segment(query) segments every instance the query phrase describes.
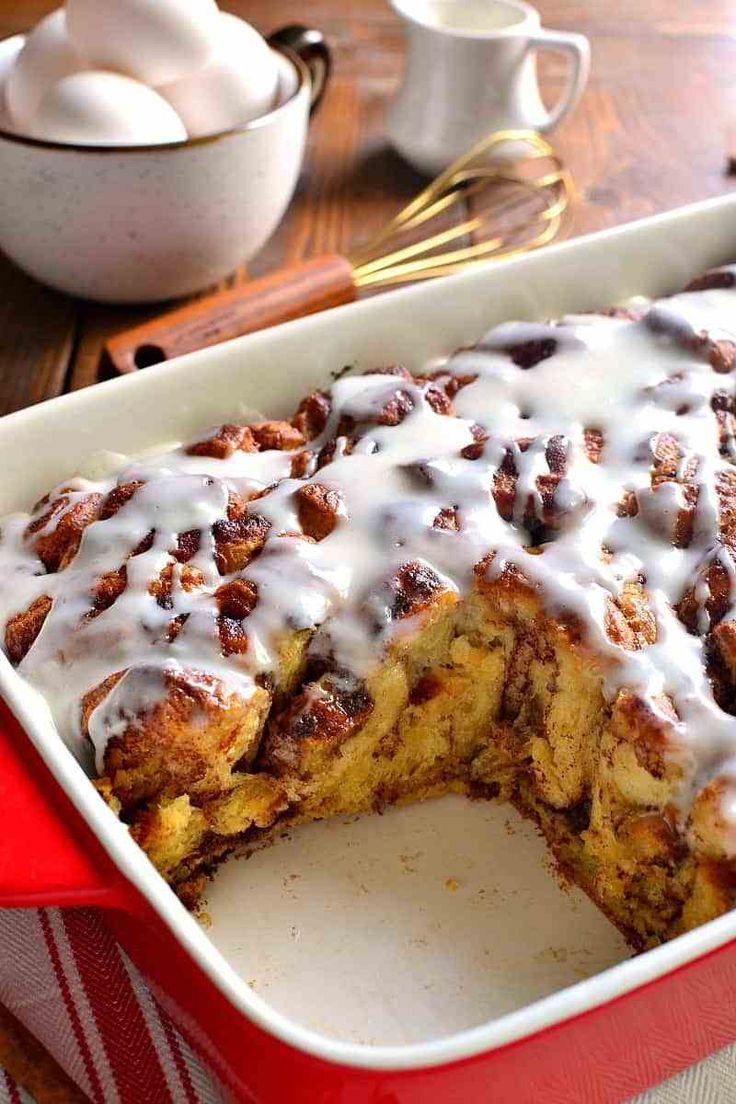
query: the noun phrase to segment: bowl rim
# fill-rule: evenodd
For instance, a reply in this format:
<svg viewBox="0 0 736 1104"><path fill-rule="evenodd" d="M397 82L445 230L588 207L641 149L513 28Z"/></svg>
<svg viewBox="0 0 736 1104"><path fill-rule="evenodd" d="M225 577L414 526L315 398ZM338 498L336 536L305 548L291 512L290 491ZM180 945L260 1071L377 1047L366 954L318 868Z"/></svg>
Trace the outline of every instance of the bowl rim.
<svg viewBox="0 0 736 1104"><path fill-rule="evenodd" d="M425 10L418 10L405 0L388 0L391 7L400 17L409 23L424 30L467 41L494 41L498 39L507 39L539 27L539 14L528 0L500 0L509 7L515 9L522 18L501 27L475 30L460 26L456 27L437 20L433 21Z"/></svg>
<svg viewBox="0 0 736 1104"><path fill-rule="evenodd" d="M286 111L309 87L311 78L307 65L297 53L287 47L279 45L270 47L293 65L297 75L297 86L289 96L270 111L248 122L211 134L188 138L174 142L136 145L100 145L60 142L36 138L6 129L0 122L0 141L6 141L31 148L96 155L113 155L176 152L208 145L258 129L270 124L278 116ZM22 33L0 40L0 46L16 37L22 37Z"/></svg>

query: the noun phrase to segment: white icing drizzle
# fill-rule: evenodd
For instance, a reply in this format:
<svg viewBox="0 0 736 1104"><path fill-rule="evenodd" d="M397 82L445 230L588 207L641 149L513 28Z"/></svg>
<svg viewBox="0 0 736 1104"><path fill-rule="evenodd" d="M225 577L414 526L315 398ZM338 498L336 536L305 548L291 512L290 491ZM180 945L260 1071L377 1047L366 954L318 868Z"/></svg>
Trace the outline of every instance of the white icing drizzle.
<svg viewBox="0 0 736 1104"><path fill-rule="evenodd" d="M507 323L490 332L476 348L459 351L441 369L463 380L451 416L436 413L426 399L427 385L388 375L346 376L332 385L329 424L309 449L316 455L347 417L359 424L351 453L339 439L332 460L304 479L290 478L292 452L237 452L225 460L189 455L180 447L127 464L112 477L64 483L68 510L91 493L107 495L115 485L137 480L143 484L113 517L88 525L72 563L58 573L47 573L24 534L31 516L17 514L2 521L0 622L47 594L54 604L18 671L46 696L62 735L81 756L80 701L113 672L129 671L92 715L90 730L101 772L107 739L163 693L163 672L177 666L215 676L244 696L252 692L256 675L274 670L285 631L315 629L310 648L360 676L379 663L383 645L407 626L392 620L390 580L403 564L423 562L450 588L467 593L477 564L492 550L491 577L513 564L537 588L550 614L576 615L591 646L607 660L604 691L610 701L623 686L654 702L666 695L680 719L672 725L672 750L687 766L680 796L683 815L696 794L716 775L736 780L736 719L717 706L705 670L709 590L700 569L717 560L732 590L726 618L735 616L734 560L720 539L717 477L735 458L733 437L719 441L711 399L716 390L734 396L733 374L717 374L694 335L736 341L736 290L714 289L682 294L649 307L644 319L574 315L557 324ZM215 590L230 579L217 571L213 525L226 517L229 491L254 500L248 511L271 522L263 551L239 574L257 585L258 601L244 624L249 646L244 654L221 654ZM607 603L635 578L644 580L658 629L656 643L631 652L610 641L605 628ZM691 536L685 547L674 545L675 525L690 501L685 486L671 480L652 486L653 443L661 433L676 437L682 457L677 475L698 487ZM301 538L296 491L311 481L339 492L340 504L333 532L316 543ZM182 565L174 563L168 608L157 603L148 586L171 561L179 533L198 531L200 546L186 566L201 572L201 586L182 586ZM543 522L541 484L549 473L548 448L553 437L564 472L554 492L555 531L544 529L541 555L524 551L537 540L528 519ZM126 564L127 586L110 607L90 618L94 581ZM502 519L491 496L495 476L510 457L517 477L511 520ZM551 344L544 359L525 370L507 350L531 342ZM400 390L412 406L398 426L378 424L379 413ZM673 608L693 586L700 636L688 632ZM593 464L586 453L584 433L593 428L602 436L602 462ZM487 438L477 458L462 457L479 423ZM624 490L636 497L636 516L618 516ZM454 511L458 529L432 526L442 510ZM728 821L728 848L736 855L736 805ZM166 630L175 616L187 621L171 641ZM51 533L62 515L57 511L45 527ZM132 554L152 531L149 549Z"/></svg>

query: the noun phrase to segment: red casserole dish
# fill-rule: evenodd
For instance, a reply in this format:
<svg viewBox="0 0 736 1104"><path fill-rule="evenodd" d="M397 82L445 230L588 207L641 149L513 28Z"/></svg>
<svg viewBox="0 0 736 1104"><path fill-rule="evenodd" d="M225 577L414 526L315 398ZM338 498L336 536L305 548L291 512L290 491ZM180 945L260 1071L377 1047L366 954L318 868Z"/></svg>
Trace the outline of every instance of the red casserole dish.
<svg viewBox="0 0 736 1104"><path fill-rule="evenodd" d="M6 704L0 712L0 906L96 906L176 1022L236 1099L268 1104L285 1101L342 1104L410 1104L421 1101L620 1101L736 1038L736 914L731 914L636 958L624 959L621 949L608 960L617 963L576 983L569 973L562 988L536 985L530 1003L519 994L485 1022L439 1025L376 1045L335 1036L283 1011L283 1000L268 1002L246 982L240 959L223 954L225 924L216 919L210 935L183 908L90 785L85 773L57 736L45 705L2 659L0 689ZM429 358L476 339L494 323L512 317L538 318L610 305L637 293L658 295L679 287L701 270L736 258L736 200L724 197L435 283L299 321L23 411L0 422L0 456L5 474L0 514L23 507L101 448L133 453L234 416L255 405L275 416L285 413L302 394L348 362L363 368L397 358L415 369ZM324 935L354 953L359 973L360 935L334 925ZM235 883L217 880L213 897L221 902ZM520 942L530 938L542 907L537 905ZM313 984L310 998L316 1006L331 992ZM245 936L249 899L236 902ZM589 915L576 911L584 942ZM317 825L326 839L345 828ZM311 975L296 971L293 978L296 988ZM441 985L438 1002L453 1002ZM379 945L376 964L389 946Z"/></svg>

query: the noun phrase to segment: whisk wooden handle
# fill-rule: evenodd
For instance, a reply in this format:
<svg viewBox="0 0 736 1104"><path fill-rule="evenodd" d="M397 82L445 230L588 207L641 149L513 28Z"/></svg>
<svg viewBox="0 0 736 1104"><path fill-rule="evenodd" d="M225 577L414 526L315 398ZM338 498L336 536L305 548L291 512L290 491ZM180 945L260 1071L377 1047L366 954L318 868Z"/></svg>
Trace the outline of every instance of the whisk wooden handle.
<svg viewBox="0 0 736 1104"><path fill-rule="evenodd" d="M352 267L345 257L336 255L327 255L284 269L229 290L212 294L130 329L121 332L109 339L104 353L116 373L128 373L195 350L354 300L356 293Z"/></svg>

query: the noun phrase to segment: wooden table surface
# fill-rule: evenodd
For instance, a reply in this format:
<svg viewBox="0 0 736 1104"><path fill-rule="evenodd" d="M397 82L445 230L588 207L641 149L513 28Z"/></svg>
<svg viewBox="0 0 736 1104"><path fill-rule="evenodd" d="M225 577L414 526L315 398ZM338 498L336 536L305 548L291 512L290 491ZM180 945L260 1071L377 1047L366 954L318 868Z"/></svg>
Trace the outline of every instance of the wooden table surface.
<svg viewBox="0 0 736 1104"><path fill-rule="evenodd" d="M736 0L537 0L546 26L586 32L592 44L592 75L584 99L555 135L555 144L575 177L578 196L563 233L571 237L736 188L736 178L724 174L728 153L736 154ZM304 5L284 0L226 0L222 6L245 16L266 32L286 22L307 21L326 32L335 50L335 74L328 96L313 124L307 160L297 196L280 229L250 270L256 273L321 252L346 250L381 224L416 191L422 181L385 147L384 110L398 81L402 57L402 37L397 20L384 0L314 0ZM38 286L0 256L0 414L96 382L99 353L107 335L146 315L146 311L103 307L68 299ZM39 1054L22 1042L16 1026L0 1017L0 1057L41 1101L78 1099ZM26 28L55 4L47 0L0 0L0 38ZM550 55L543 68L545 86L554 92L561 79L563 62Z"/></svg>

